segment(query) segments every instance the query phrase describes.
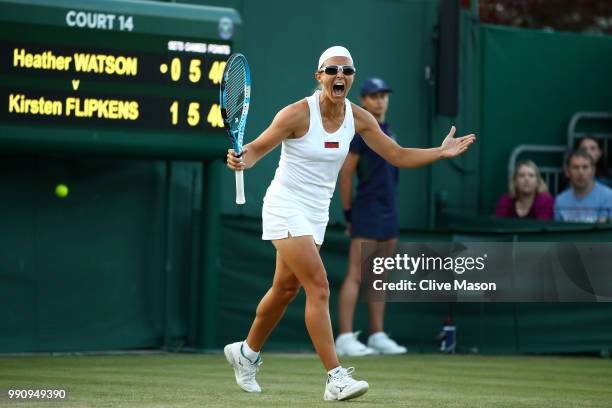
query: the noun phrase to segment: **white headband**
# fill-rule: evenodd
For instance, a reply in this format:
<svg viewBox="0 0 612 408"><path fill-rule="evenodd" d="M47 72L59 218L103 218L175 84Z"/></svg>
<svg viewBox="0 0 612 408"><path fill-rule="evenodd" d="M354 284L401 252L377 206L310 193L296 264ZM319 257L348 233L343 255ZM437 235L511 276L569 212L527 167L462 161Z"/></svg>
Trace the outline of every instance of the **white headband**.
<svg viewBox="0 0 612 408"><path fill-rule="evenodd" d="M320 69L324 62L328 59L334 57L346 57L350 59L352 64L353 61L350 52L345 47L339 46L332 46L326 50L322 53L319 59L319 64L317 69Z"/></svg>

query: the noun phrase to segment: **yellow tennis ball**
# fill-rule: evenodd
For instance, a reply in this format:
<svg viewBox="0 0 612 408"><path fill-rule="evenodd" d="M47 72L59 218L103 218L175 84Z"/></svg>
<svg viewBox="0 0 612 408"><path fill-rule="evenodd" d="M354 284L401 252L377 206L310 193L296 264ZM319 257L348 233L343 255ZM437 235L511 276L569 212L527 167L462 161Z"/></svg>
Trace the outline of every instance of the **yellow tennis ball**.
<svg viewBox="0 0 612 408"><path fill-rule="evenodd" d="M67 197L69 192L68 187L64 184L59 184L56 186L55 193L57 197L63 198Z"/></svg>

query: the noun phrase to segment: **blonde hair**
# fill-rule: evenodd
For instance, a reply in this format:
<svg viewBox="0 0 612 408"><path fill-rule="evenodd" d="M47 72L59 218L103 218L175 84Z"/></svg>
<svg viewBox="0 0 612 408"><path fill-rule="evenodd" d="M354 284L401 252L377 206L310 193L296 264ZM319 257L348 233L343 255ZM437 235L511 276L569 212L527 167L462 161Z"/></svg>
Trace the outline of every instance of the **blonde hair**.
<svg viewBox="0 0 612 408"><path fill-rule="evenodd" d="M535 172L538 182L536 193L548 192L548 186L544 181L542 177L539 169L533 161L529 160L525 160L517 163L514 172L512 179L509 184L509 195L513 198L517 198L517 192L516 179L519 171L521 167L525 166L531 168Z"/></svg>

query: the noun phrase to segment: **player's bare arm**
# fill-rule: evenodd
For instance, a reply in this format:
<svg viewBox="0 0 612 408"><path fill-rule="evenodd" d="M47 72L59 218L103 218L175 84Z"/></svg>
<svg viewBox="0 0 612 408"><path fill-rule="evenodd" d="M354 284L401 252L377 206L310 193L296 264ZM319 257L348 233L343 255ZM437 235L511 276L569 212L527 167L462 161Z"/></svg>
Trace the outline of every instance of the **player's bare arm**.
<svg viewBox="0 0 612 408"><path fill-rule="evenodd" d="M360 156L357 153L349 152L346 158L340 171L339 179L341 202L342 200L343 209L350 209L351 205L352 197L352 192L353 176L356 171Z"/></svg>
<svg viewBox="0 0 612 408"><path fill-rule="evenodd" d="M456 138L454 136L456 129L452 126L449 133L444 140L440 147L426 149L410 148L403 148L382 132L375 118L368 112L364 109L352 103L356 132L361 134L364 140L369 147L386 160L393 165L399 168L414 168L424 166L441 159L454 157L464 153L475 140L475 134L470 134L462 137Z"/></svg>
<svg viewBox="0 0 612 408"><path fill-rule="evenodd" d="M306 100L300 100L284 108L277 113L269 127L265 130L254 140L243 147L243 154L239 157L235 157L233 149L228 149L227 158L227 166L233 170L243 170L251 167L258 161L277 146L285 139L299 137L306 133L308 129L309 119L309 110Z"/></svg>
<svg viewBox="0 0 612 408"><path fill-rule="evenodd" d="M339 177L340 195L344 213L347 218L347 211L350 212L352 202L353 184L353 176L356 171L360 156L357 154L349 151L340 171ZM350 221L347 219L347 232L348 234L350 231Z"/></svg>

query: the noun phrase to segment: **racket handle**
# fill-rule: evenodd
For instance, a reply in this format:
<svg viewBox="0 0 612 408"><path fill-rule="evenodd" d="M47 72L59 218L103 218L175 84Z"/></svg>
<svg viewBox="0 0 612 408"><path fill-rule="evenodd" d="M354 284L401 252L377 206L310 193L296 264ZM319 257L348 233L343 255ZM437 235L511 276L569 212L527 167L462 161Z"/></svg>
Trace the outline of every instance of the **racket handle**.
<svg viewBox="0 0 612 408"><path fill-rule="evenodd" d="M236 204L242 205L245 204L244 184L243 171L241 170L237 170L239 171L235 171L236 183Z"/></svg>

